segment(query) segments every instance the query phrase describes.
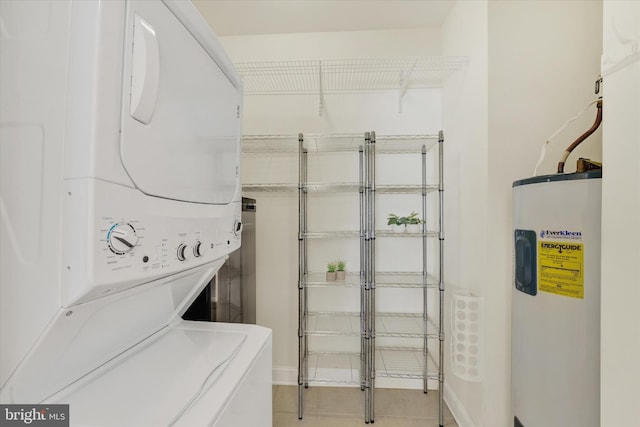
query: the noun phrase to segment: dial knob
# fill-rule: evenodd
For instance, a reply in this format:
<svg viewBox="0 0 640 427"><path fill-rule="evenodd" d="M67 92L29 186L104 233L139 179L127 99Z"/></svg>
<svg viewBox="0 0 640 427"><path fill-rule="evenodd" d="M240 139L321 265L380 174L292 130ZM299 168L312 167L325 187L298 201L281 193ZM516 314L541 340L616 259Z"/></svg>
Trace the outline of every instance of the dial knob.
<svg viewBox="0 0 640 427"><path fill-rule="evenodd" d="M107 240L110 250L115 253L120 255L128 253L136 246L138 239L135 229L128 223L117 223L112 226L107 235Z"/></svg>
<svg viewBox="0 0 640 427"><path fill-rule="evenodd" d="M192 252L189 246L185 244L180 244L177 250L177 257L179 261L186 261L191 258Z"/></svg>
<svg viewBox="0 0 640 427"><path fill-rule="evenodd" d="M204 251L204 245L199 241L197 241L194 245L193 249L193 253L195 257L200 257L203 255Z"/></svg>

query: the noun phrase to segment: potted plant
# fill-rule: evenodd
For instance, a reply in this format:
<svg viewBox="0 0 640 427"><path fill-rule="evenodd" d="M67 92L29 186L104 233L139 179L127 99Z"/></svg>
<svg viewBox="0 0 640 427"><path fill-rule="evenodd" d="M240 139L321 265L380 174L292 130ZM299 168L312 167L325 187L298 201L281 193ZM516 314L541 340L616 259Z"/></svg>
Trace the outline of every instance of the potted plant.
<svg viewBox="0 0 640 427"><path fill-rule="evenodd" d="M326 281L335 281L336 279L336 270L337 266L335 262L330 262L327 264Z"/></svg>
<svg viewBox="0 0 640 427"><path fill-rule="evenodd" d="M387 221L387 225L393 226L391 227L393 232L403 232L406 224L406 217L400 217L397 215L392 213L388 215Z"/></svg>
<svg viewBox="0 0 640 427"><path fill-rule="evenodd" d="M387 225L392 225L392 231L397 232L411 232L415 233L420 231L420 226L424 221L419 218L417 212L413 211L409 215L405 216L399 216L395 214L389 214L387 220Z"/></svg>
<svg viewBox="0 0 640 427"><path fill-rule="evenodd" d="M406 231L408 232L415 233L420 232L420 225L423 221L418 217L418 213L414 211L412 211L406 218Z"/></svg>
<svg viewBox="0 0 640 427"><path fill-rule="evenodd" d="M346 276L345 269L345 261L343 260L338 260L336 264L337 266L336 276L337 280L345 280L345 274Z"/></svg>

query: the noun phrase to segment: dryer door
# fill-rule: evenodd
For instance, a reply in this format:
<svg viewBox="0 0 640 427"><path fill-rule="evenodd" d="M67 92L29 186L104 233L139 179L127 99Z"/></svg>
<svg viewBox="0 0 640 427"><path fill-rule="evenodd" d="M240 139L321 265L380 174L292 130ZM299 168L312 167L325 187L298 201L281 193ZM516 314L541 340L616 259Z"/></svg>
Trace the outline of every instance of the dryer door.
<svg viewBox="0 0 640 427"><path fill-rule="evenodd" d="M181 13L179 18L164 2L129 1L127 15L127 28L125 36L121 152L122 161L126 170L138 189L149 195L184 201L214 204L228 204L239 191L241 85L228 60L210 32L202 31L204 22L194 9L188 14Z"/></svg>

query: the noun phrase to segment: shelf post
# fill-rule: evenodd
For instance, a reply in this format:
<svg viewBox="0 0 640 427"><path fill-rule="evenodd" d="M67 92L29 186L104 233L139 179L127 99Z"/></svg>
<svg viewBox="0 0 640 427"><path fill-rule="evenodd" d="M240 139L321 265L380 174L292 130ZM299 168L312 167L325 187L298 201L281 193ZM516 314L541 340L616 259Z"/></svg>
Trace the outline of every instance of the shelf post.
<svg viewBox="0 0 640 427"><path fill-rule="evenodd" d="M444 342L445 338L444 331L444 294L445 288L444 277L444 227L443 223L444 213L444 175L443 171L444 161L444 153L443 149L444 137L443 131L440 131L438 143L439 165L439 231L439 377L439 423L440 427L444 426L443 418L444 396L444 369L443 365L444 357Z"/></svg>
<svg viewBox="0 0 640 427"><path fill-rule="evenodd" d="M370 361L370 421L374 423L375 413L375 405L376 349L375 345L376 333L376 283L375 274L376 270L375 261L375 195L376 185L375 181L376 151L376 136L373 130L370 135L369 166L369 180L370 186L369 211L370 238L369 263L370 274L369 276L370 284L369 288L370 296Z"/></svg>
<svg viewBox="0 0 640 427"><path fill-rule="evenodd" d="M366 275L365 270L366 266L365 261L366 252L365 245L365 235L366 231L365 222L365 211L366 213L365 202L364 148L361 144L359 148L359 184L360 232L360 236L359 240L360 246L360 340L361 344L360 357L360 378L361 390L364 391L366 378L365 371L365 361L366 347L365 342L366 326L366 322L365 297L366 299L365 287Z"/></svg>
<svg viewBox="0 0 640 427"><path fill-rule="evenodd" d="M371 319L370 282L370 223L369 219L370 201L370 145L370 132L365 132L364 157L364 208L364 246L365 250L364 257L364 283L365 287L364 294L364 311L365 313L364 332L365 388L365 424L371 421L371 353L370 326Z"/></svg>
<svg viewBox="0 0 640 427"><path fill-rule="evenodd" d="M423 249L422 258L422 267L423 303L423 322L425 335L423 342L423 353L424 357L423 376L423 392L428 394L428 358L429 354L428 343L428 286L428 255L427 232L427 226L426 222L427 214L427 154L426 145L422 145L421 152L422 174L422 211L423 215L422 232L422 245Z"/></svg>
<svg viewBox="0 0 640 427"><path fill-rule="evenodd" d="M308 386L307 380L308 376L308 367L306 330L307 326L307 302L305 286L306 270L307 263L306 258L306 242L305 238L306 226L306 200L305 196L306 164L306 153L304 147L304 138L301 132L298 137L299 171L298 190L299 196L298 200L299 206L298 258L299 264L298 287L298 348L299 352L298 357L298 418L303 419L304 387Z"/></svg>

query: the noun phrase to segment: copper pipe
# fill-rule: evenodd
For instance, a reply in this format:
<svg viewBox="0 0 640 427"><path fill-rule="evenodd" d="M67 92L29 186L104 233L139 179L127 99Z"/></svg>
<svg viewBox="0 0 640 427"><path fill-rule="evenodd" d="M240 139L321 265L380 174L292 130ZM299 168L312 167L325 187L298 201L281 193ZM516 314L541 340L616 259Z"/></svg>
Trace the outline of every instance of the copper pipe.
<svg viewBox="0 0 640 427"><path fill-rule="evenodd" d="M569 155L576 147L597 130L600 125L602 121L602 99L599 99L596 106L597 108L597 113L595 121L591 128L584 133L573 142L565 151L561 160L558 165L557 173L564 173L564 168L565 162Z"/></svg>

